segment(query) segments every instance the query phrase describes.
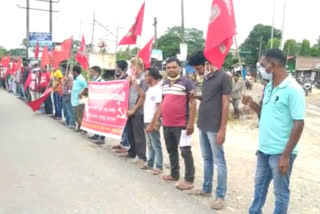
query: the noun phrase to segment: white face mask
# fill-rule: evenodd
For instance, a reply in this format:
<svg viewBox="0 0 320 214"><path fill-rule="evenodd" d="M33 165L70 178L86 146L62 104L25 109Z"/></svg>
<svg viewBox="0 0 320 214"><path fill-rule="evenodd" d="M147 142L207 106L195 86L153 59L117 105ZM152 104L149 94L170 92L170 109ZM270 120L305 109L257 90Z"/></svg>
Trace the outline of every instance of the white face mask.
<svg viewBox="0 0 320 214"><path fill-rule="evenodd" d="M266 80L271 81L273 76L272 73L267 73L265 69L266 68L260 67L259 69L262 79Z"/></svg>

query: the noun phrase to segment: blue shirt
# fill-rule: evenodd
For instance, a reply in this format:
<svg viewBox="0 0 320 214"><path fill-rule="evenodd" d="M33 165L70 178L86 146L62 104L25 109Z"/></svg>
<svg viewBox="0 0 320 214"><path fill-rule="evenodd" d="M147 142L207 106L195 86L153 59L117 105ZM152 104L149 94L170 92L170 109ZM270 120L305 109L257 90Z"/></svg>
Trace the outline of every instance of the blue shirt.
<svg viewBox="0 0 320 214"><path fill-rule="evenodd" d="M82 93L83 90L88 87L85 79L80 73L74 80L71 95L71 105L73 106L77 106L81 103L79 103L80 99L79 98L79 94Z"/></svg>
<svg viewBox="0 0 320 214"><path fill-rule="evenodd" d="M264 92L264 98L263 98L261 114L259 130L259 150L264 153L272 155L275 154L282 154L286 147L290 137L293 126L294 120L304 120L305 110L305 97L304 92L302 88L292 77L288 76L280 85L272 90L272 81L267 85ZM293 151L293 155L298 152L298 147L296 146Z"/></svg>

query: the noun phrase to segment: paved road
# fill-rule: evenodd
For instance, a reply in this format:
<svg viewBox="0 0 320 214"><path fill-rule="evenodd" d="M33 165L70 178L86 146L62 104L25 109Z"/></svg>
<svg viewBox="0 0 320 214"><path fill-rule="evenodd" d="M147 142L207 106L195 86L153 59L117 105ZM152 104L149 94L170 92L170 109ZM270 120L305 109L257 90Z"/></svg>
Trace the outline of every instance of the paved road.
<svg viewBox="0 0 320 214"><path fill-rule="evenodd" d="M115 213L124 214L128 213L132 214L136 213L157 214L175 213L191 214L214 213L207 206L177 190L171 185L164 183L161 179L139 169L130 163L115 156L110 150L92 146L86 139L45 116L32 113L27 106L13 96L1 90L0 91L0 214L104 214Z"/></svg>

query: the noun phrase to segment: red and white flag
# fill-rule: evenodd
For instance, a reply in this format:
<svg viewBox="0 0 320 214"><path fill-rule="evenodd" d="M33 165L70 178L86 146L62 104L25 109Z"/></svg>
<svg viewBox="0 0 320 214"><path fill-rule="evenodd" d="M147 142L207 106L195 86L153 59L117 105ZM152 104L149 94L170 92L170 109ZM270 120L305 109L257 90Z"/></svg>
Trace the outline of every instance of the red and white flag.
<svg viewBox="0 0 320 214"><path fill-rule="evenodd" d="M50 59L48 51L48 47L46 46L45 46L42 53L41 60L41 68L46 69L46 65L50 64Z"/></svg>
<svg viewBox="0 0 320 214"><path fill-rule="evenodd" d="M52 53L52 64L54 69L57 69L59 66L60 62L64 61L69 59L71 55L72 43L72 36L71 38L64 40L61 44L61 45L55 48Z"/></svg>
<svg viewBox="0 0 320 214"><path fill-rule="evenodd" d="M138 54L138 55L142 60L144 64L146 70L147 69L151 67L151 57L153 45L154 38L152 38L145 46L145 47L140 50Z"/></svg>
<svg viewBox="0 0 320 214"><path fill-rule="evenodd" d="M76 60L83 68L83 69L87 71L89 66L88 64L88 60L86 50L86 45L84 35L82 37L81 46L77 54L76 55Z"/></svg>
<svg viewBox="0 0 320 214"><path fill-rule="evenodd" d="M233 43L233 37L236 33L236 29L235 18L232 0L213 0L212 6L211 8L210 17L207 34L205 45L204 54L207 60L213 65L219 69L221 68L224 62L225 58L229 51Z"/></svg>
<svg viewBox="0 0 320 214"><path fill-rule="evenodd" d="M39 42L37 42L35 50L35 59L38 60L39 56Z"/></svg>
<svg viewBox="0 0 320 214"><path fill-rule="evenodd" d="M142 31L143 21L144 14L145 2L144 2L141 7L139 11L137 16L136 17L135 22L132 26L127 34L122 38L118 44L119 45L131 45L136 44L137 38L137 36L141 35Z"/></svg>

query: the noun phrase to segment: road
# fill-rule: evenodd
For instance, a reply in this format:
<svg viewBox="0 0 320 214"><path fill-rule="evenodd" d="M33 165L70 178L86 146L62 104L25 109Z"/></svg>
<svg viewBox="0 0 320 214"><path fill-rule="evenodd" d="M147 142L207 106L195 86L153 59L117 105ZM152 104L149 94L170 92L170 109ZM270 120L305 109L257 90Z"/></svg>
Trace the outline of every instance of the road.
<svg viewBox="0 0 320 214"><path fill-rule="evenodd" d="M178 213L191 214L214 213L208 206L182 192L175 189L173 185L166 184L159 178L139 169L134 165L114 155L111 150L91 145L86 138L76 133L44 115L33 113L25 104L6 92L0 90L0 170L1 174L0 183L0 214L95 214L118 213L122 214L147 213L157 214Z"/></svg>

